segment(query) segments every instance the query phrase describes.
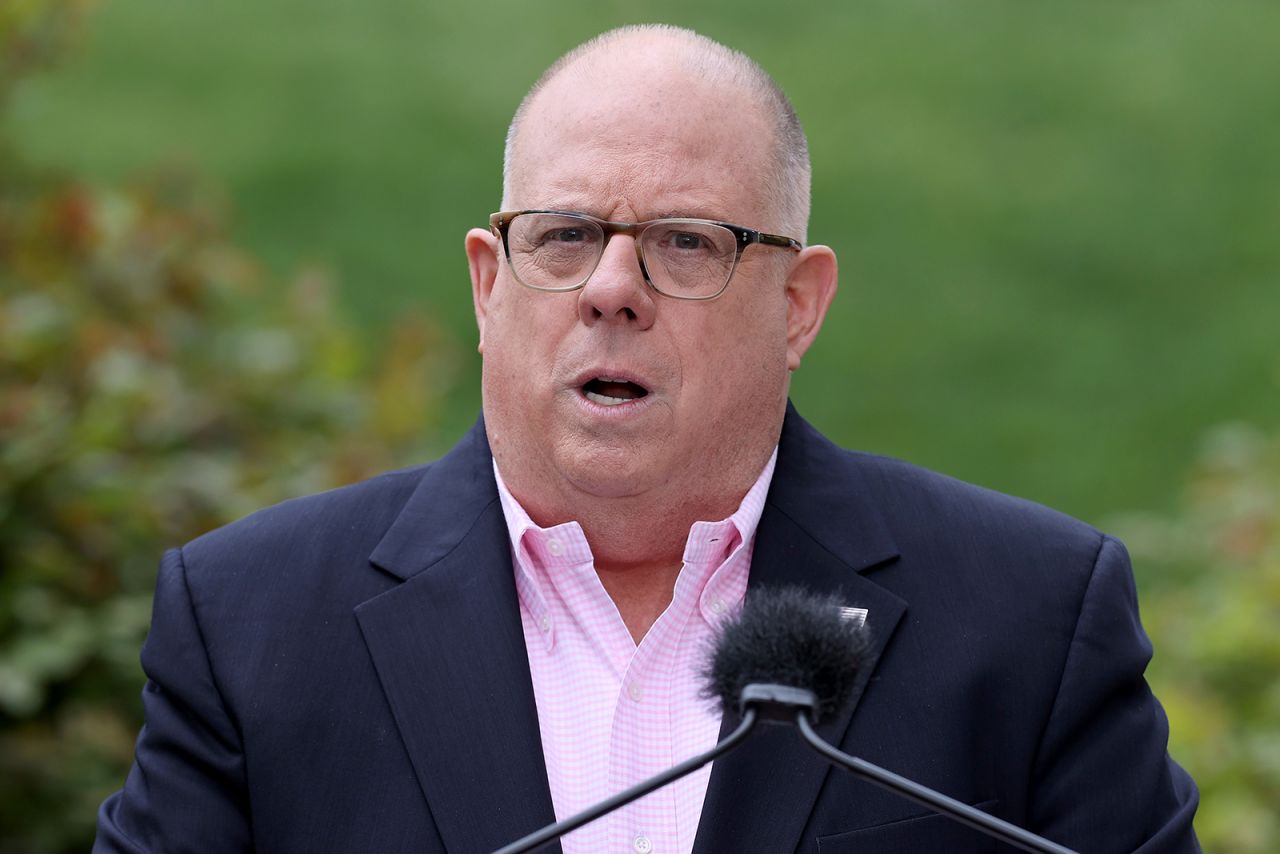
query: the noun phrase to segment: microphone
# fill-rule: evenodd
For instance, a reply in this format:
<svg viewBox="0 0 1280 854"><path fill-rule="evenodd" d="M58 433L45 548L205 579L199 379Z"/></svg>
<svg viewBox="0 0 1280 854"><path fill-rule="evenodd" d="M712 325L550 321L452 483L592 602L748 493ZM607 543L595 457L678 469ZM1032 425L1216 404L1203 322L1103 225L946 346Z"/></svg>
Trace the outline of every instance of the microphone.
<svg viewBox="0 0 1280 854"><path fill-rule="evenodd" d="M738 620L725 625L706 673L708 695L718 698L724 713L736 712L770 724L795 723L804 741L828 760L866 780L1022 850L1047 854L1071 854L1075 852L1019 827L840 750L823 740L812 727L844 710L864 662L870 639L863 621L851 619L836 598L816 596L796 588L784 588L768 593L761 591L748 599Z"/></svg>
<svg viewBox="0 0 1280 854"><path fill-rule="evenodd" d="M836 716L847 704L860 672L864 669L870 641L862 619L846 618L841 601L833 596L820 596L795 587L751 591L738 617L722 625L713 653L703 672L704 698L718 701L721 711L736 716L753 707L765 720L794 722L796 708L805 708L816 724Z"/></svg>
<svg viewBox="0 0 1280 854"><path fill-rule="evenodd" d="M710 661L704 672L704 698L718 701L723 713L741 717L739 725L717 745L578 814L538 830L494 853L499 854L524 854L688 774L739 746L759 722L775 725L794 723L807 744L832 762L868 780L1019 849L1046 854L1077 854L1069 849L861 759L847 755L821 739L812 727L835 716L846 707L865 661L870 642L864 624L849 613L835 597L817 595L795 588L751 591L738 618L723 626Z"/></svg>

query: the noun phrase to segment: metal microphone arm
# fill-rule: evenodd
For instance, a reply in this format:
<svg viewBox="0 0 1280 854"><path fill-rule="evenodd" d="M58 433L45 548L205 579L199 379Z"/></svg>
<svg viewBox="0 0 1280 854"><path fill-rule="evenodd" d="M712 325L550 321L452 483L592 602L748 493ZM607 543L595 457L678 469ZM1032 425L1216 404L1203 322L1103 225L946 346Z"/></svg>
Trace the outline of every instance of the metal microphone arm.
<svg viewBox="0 0 1280 854"><path fill-rule="evenodd" d="M1020 849L1041 854L1077 854L1071 850L1052 842L1003 820L858 758L844 753L823 740L813 729L806 709L797 711L795 720L803 738L812 748L832 762L869 781Z"/></svg>
<svg viewBox="0 0 1280 854"><path fill-rule="evenodd" d="M756 709L747 709L738 727L708 752L693 757L653 777L639 783L582 812L526 836L500 849L494 854L524 854L550 842L606 814L694 771L734 748L749 735L757 720Z"/></svg>

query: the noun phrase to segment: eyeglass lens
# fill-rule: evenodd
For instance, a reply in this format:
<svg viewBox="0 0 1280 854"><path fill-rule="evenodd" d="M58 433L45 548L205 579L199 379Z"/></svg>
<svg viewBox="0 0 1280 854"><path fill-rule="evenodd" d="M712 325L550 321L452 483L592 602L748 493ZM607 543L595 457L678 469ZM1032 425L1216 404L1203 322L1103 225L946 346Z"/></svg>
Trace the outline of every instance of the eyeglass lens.
<svg viewBox="0 0 1280 854"><path fill-rule="evenodd" d="M715 295L722 290L733 270L738 249L734 232L718 225L679 220L658 221L644 229L640 236L640 249L651 282L656 289L671 296L695 298ZM566 291L582 285L594 271L603 253L605 235L602 227L591 220L564 214L526 213L513 218L508 229L508 248L513 269L520 281L530 287Z"/></svg>

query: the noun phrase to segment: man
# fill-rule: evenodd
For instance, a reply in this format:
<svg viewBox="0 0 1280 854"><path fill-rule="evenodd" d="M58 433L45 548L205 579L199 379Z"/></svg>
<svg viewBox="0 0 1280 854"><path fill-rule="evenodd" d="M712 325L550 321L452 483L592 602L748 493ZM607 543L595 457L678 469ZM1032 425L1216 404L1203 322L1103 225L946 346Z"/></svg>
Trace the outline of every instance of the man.
<svg viewBox="0 0 1280 854"><path fill-rule="evenodd" d="M822 732L855 753L1082 851L1194 852L1195 785L1166 755L1166 720L1141 678L1150 649L1137 621L1131 572L1120 544L1066 517L896 462L837 450L787 407L788 380L815 337L836 289L836 258L827 246L804 246L810 175L804 137L785 97L749 59L687 31L659 27L615 30L574 51L550 69L519 107L508 138L502 212L466 238L483 362L483 421L442 461L261 512L165 555L145 652L147 720L128 782L99 812L99 850L490 851L713 745L723 723L698 695L698 673L716 624L740 605L747 588L791 584L833 594L866 612L874 649L852 709ZM564 839L565 851L993 851L981 836L826 766L781 729L760 734L714 765Z"/></svg>

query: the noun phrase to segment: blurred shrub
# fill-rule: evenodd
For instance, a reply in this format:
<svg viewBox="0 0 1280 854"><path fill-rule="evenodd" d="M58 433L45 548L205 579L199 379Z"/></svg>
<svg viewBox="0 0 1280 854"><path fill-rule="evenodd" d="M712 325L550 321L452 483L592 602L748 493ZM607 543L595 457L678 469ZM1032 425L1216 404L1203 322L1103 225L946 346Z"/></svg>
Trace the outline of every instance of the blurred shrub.
<svg viewBox="0 0 1280 854"><path fill-rule="evenodd" d="M1205 849L1222 854L1280 851L1280 434L1270 437L1244 426L1227 426L1209 436L1189 483L1184 509L1172 518L1133 517L1118 524L1136 559L1160 585L1144 592L1143 619L1157 646L1148 676L1169 714L1172 730L1170 752L1190 771L1200 785L1203 801L1196 825Z"/></svg>
<svg viewBox="0 0 1280 854"><path fill-rule="evenodd" d="M368 359L351 329L337 316L323 275L303 274L285 288L226 238L220 197L184 173L161 174L124 188L99 188L25 171L12 150L0 147L0 851L47 852L88 849L97 802L123 782L140 718L138 652L147 628L155 569L161 551L266 504L359 478L423 454L452 363L442 339L424 318L408 318L389 333L382 358ZM47 61L70 36L79 4L24 1L0 6L0 105L23 73Z"/></svg>
<svg viewBox="0 0 1280 854"><path fill-rule="evenodd" d="M33 69L48 65L62 55L79 32L78 24L91 0L7 0L0 9L0 104L9 93L14 84Z"/></svg>

